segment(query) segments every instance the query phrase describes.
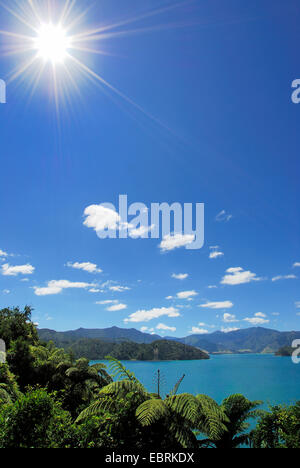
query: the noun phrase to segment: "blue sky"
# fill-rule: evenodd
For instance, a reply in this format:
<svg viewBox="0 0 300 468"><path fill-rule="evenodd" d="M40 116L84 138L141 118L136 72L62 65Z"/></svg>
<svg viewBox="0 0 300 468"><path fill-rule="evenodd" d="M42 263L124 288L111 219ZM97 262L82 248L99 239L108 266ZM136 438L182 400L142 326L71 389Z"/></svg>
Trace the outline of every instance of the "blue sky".
<svg viewBox="0 0 300 468"><path fill-rule="evenodd" d="M1 33L0 79L7 80L7 104L0 106L1 176L0 193L1 223L0 246L0 307L32 305L39 327L63 330L79 328L132 327L162 334L178 336L259 325L282 330L300 329L300 314L299 137L300 106L291 103L292 81L300 77L299 44L299 3L294 0L263 0L256 2L231 0L195 1L177 3L159 0L102 0L96 3L86 0L78 3L70 18L91 7L75 28L75 33L120 23L88 43L89 47L103 54L74 50L74 56L113 87L109 88L65 62L71 72L62 79L57 112L50 63L46 64L37 86L33 85L43 58L12 82L8 81L11 72L26 63L35 51L23 51L24 40ZM84 211L90 206L108 202L117 206L120 194L128 194L128 203L205 203L205 246L199 250L187 250L185 246L162 252L159 239L99 239L94 229L85 225ZM0 17L0 30L32 35L31 29L3 8ZM21 8L22 2L4 0L4 4L30 21L34 14ZM55 14L59 3L49 0ZM59 77L63 66L59 63L56 67ZM18 49L18 54L7 54Z"/></svg>

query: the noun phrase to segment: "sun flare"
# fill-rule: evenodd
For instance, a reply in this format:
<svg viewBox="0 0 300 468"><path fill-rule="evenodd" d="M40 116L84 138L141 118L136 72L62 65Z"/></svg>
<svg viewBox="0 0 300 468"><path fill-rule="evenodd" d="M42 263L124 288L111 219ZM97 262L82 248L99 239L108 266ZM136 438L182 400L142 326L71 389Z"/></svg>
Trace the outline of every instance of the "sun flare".
<svg viewBox="0 0 300 468"><path fill-rule="evenodd" d="M64 59L66 58L68 49L70 48L71 42L61 25L55 25L51 24L43 24L39 30L37 38L34 42L34 46L37 51L39 57L45 61L49 61L54 64L59 63L63 63Z"/></svg>
<svg viewBox="0 0 300 468"><path fill-rule="evenodd" d="M152 31L152 27L130 28L130 25L177 8L180 3L149 11L130 18L99 25L92 28L86 28L87 15L90 8L82 9L80 3L75 0L11 0L5 0L7 4L0 0L0 6L13 16L21 25L14 31L7 31L0 29L0 38L5 40L1 48L5 55L17 56L16 65L9 74L6 81L8 85L17 80L23 81L25 77L31 90L30 99L43 79L43 75L48 75L49 95L53 97L58 112L62 106L66 107L70 102L71 91L75 90L81 98L81 84L84 78L87 83L93 82L115 102L121 101L122 105L128 106L128 113L135 119L137 114L170 132L169 128L124 93L114 86L89 65L89 56L94 56L93 63L98 55L109 56L115 56L109 52L109 40L113 38L120 38ZM172 27L167 24L159 27L161 29Z"/></svg>

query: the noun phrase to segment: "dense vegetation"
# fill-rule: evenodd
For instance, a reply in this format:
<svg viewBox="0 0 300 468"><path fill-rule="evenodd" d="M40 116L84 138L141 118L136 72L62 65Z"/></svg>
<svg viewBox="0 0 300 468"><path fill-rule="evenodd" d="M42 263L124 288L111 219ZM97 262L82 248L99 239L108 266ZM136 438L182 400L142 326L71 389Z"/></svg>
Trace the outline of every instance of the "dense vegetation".
<svg viewBox="0 0 300 468"><path fill-rule="evenodd" d="M275 354L277 356L290 357L295 350L296 349L289 346L283 346L285 347L281 347Z"/></svg>
<svg viewBox="0 0 300 468"><path fill-rule="evenodd" d="M86 338L79 339L71 338L65 338L62 340L53 340L56 345L60 346L68 352L70 352L76 357L84 357L91 360L99 360L103 359L108 355L121 360L138 360L142 361L161 360L188 360L209 359L209 355L197 348L172 341L163 340L157 341L147 344L140 344L128 341L110 342L98 339Z"/></svg>
<svg viewBox="0 0 300 468"><path fill-rule="evenodd" d="M208 447L225 448L235 448L242 445L258 448L300 448L300 402L290 407L272 407L268 412L259 410L260 401L251 402L242 395L231 395L219 405L206 395L179 394L182 377L165 397L160 393L160 374L157 372L155 393L150 393L135 376L115 358L110 358L110 374L103 364L91 365L86 358L76 359L72 354L50 343L40 342L35 327L31 321L31 311L28 307L23 311L16 309L5 309L0 311L0 336L7 344L7 362L0 365L0 448L78 448L131 449L137 452L144 450L161 450ZM248 419L257 418L257 426L251 432Z"/></svg>

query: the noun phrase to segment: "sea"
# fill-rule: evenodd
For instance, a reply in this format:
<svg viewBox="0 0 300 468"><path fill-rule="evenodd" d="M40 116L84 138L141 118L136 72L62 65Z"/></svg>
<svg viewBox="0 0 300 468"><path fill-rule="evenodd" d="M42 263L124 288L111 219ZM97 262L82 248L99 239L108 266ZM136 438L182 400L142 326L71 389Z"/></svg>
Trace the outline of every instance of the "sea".
<svg viewBox="0 0 300 468"><path fill-rule="evenodd" d="M136 376L150 392L157 392L158 384L161 396L168 394L183 375L184 377L179 388L178 393L206 394L221 403L223 399L232 394L239 393L244 395L251 400L263 400L262 409L267 409L269 405L292 404L300 400L300 364L294 364L290 357L281 357L265 354L224 354L222 355L212 355L209 360L178 361L157 361L153 362L131 361L121 361L129 370L134 372ZM104 361L92 361L92 363Z"/></svg>

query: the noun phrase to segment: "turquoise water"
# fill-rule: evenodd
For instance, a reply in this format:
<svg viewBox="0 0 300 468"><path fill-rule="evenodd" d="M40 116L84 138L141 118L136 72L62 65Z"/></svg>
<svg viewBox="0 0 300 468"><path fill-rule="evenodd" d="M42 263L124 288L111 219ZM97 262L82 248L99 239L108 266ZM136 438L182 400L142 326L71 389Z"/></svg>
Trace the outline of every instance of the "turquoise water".
<svg viewBox="0 0 300 468"><path fill-rule="evenodd" d="M123 361L127 368L134 372L137 377L146 387L150 391L154 392L156 388L155 374L159 368L162 376L162 394L168 393L184 373L185 377L179 389L180 393L187 392L195 394L203 393L213 398L219 403L227 396L234 393L241 393L251 400L263 400L265 408L270 404L291 404L300 399L300 365L293 364L289 357L276 357L272 355L261 355L251 354L249 355L221 355L211 356L211 360L189 361L141 362Z"/></svg>

